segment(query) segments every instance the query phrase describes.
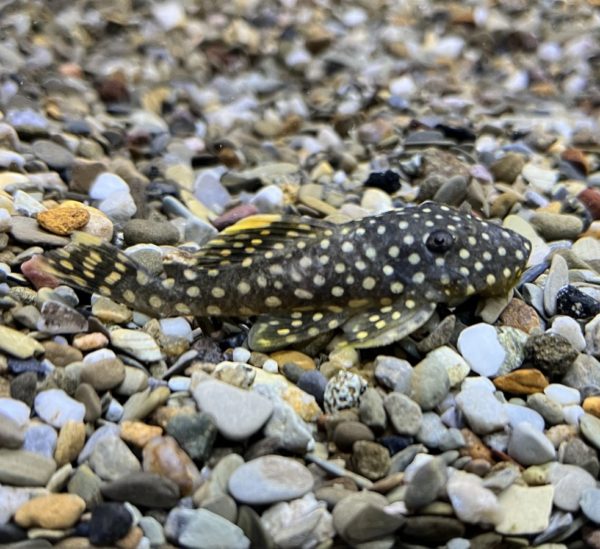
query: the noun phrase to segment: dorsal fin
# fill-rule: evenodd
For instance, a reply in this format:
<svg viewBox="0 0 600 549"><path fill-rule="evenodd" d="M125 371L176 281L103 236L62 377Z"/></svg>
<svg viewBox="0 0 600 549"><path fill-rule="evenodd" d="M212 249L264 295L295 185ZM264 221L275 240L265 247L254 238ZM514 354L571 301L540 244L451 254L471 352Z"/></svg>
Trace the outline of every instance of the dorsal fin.
<svg viewBox="0 0 600 549"><path fill-rule="evenodd" d="M225 229L202 248L195 256L198 267L205 268L237 264L241 263L246 259L262 255L268 258L280 255L294 245L299 248L306 246L307 241L333 235L333 225L326 222L306 217L273 215L257 215L248 217Z"/></svg>

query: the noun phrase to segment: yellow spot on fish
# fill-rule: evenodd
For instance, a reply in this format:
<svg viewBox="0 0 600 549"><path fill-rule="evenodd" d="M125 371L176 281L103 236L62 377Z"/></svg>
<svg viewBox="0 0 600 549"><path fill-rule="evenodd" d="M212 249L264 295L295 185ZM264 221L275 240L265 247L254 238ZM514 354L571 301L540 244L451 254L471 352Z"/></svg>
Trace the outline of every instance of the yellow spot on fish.
<svg viewBox="0 0 600 549"><path fill-rule="evenodd" d="M135 297L136 299L135 293L131 290L128 289L123 292L123 297L127 302L131 303L135 302Z"/></svg>
<svg viewBox="0 0 600 549"><path fill-rule="evenodd" d="M217 316L221 314L221 310L220 307L214 305L210 305L206 308L208 316L209 315Z"/></svg>
<svg viewBox="0 0 600 549"><path fill-rule="evenodd" d="M191 286L186 289L186 294L190 297L195 298L193 297L197 297L200 295L200 291L199 287L195 286Z"/></svg>

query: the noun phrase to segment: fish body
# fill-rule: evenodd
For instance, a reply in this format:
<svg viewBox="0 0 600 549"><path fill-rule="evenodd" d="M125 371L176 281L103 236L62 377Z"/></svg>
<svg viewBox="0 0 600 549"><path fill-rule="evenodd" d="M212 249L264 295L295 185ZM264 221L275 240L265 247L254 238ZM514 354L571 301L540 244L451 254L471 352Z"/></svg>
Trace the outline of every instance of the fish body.
<svg viewBox="0 0 600 549"><path fill-rule="evenodd" d="M489 296L506 294L521 276L531 249L530 242L514 232L443 205L428 202L415 207L407 207L339 225L309 218L272 215L249 217L224 230L185 263L174 262L165 266L165 277L155 277L117 248L85 235L78 236L71 247L47 254L47 270L64 283L105 296L157 318L181 315L239 317L258 317L249 335L250 347L257 350L270 350L291 345L338 328L345 332L347 343L360 347L378 346L401 339L423 325L433 313L438 303L457 304L475 294Z"/></svg>

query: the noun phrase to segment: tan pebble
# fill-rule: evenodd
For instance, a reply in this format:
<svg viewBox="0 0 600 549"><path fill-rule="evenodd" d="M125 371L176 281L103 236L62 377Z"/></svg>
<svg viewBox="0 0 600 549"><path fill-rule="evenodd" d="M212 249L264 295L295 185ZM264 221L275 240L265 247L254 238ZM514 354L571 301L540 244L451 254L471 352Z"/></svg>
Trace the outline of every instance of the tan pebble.
<svg viewBox="0 0 600 549"><path fill-rule="evenodd" d="M201 482L201 478L200 473L192 460L177 443L174 438L168 436L163 437L157 437L149 441L144 448L143 453L143 467L144 471L153 472L166 477L176 483L179 487L183 496L191 495Z"/></svg>
<svg viewBox="0 0 600 549"><path fill-rule="evenodd" d="M54 459L59 467L75 460L79 454L85 443L86 436L84 423L70 420L60 429L57 441L54 455Z"/></svg>
<svg viewBox="0 0 600 549"><path fill-rule="evenodd" d="M108 343L108 339L105 335L100 332L93 332L86 334L80 334L76 336L73 340L73 346L78 349L82 351L88 351L95 350L101 348L106 347Z"/></svg>
<svg viewBox="0 0 600 549"><path fill-rule="evenodd" d="M510 393L526 395L542 392L549 383L547 379L542 372L536 369L520 369L505 375L497 377L493 381L496 388Z"/></svg>
<svg viewBox="0 0 600 549"><path fill-rule="evenodd" d="M314 370L316 367L314 360L306 354L296 351L280 351L271 354L271 358L275 360L278 364L280 372L286 363L294 363L305 371Z"/></svg>
<svg viewBox="0 0 600 549"><path fill-rule="evenodd" d="M583 409L587 412L597 417L600 417L600 396L591 396L586 398L583 402Z"/></svg>
<svg viewBox="0 0 600 549"><path fill-rule="evenodd" d="M129 322L132 318L133 312L124 305L118 304L106 297L100 297L92 304L92 314L104 322L119 324L123 324Z"/></svg>
<svg viewBox="0 0 600 549"><path fill-rule="evenodd" d="M139 421L122 421L120 435L124 441L132 444L142 449L152 438L162 435L163 430L161 427L153 425L149 425Z"/></svg>
<svg viewBox="0 0 600 549"><path fill-rule="evenodd" d="M135 549L138 545L143 537L143 533L142 529L138 526L134 526L129 530L128 534L116 542L116 546L120 549Z"/></svg>
<svg viewBox="0 0 600 549"><path fill-rule="evenodd" d="M14 519L19 526L26 528L37 527L51 529L64 529L72 527L79 519L85 508L85 501L80 497L73 494L51 494L32 499L22 505L15 514Z"/></svg>
<svg viewBox="0 0 600 549"><path fill-rule="evenodd" d="M82 228L82 232L96 236L108 241L112 239L114 228L112 221L101 211L90 206L84 205L75 201L67 201L62 204L62 207L73 206L81 208L83 207L89 214L89 220L86 225Z"/></svg>
<svg viewBox="0 0 600 549"><path fill-rule="evenodd" d="M58 549L89 549L90 545L89 538L83 537L70 537L63 539L52 546Z"/></svg>
<svg viewBox="0 0 600 549"><path fill-rule="evenodd" d="M74 231L80 229L86 225L90 218L89 212L83 207L59 206L59 207L44 211L38 213L37 218L39 225L53 234L64 235L69 235Z"/></svg>
<svg viewBox="0 0 600 549"><path fill-rule="evenodd" d="M384 494L388 493L393 489L401 485L404 479L404 472L399 472L390 475L379 480L374 483L370 488L370 490Z"/></svg>
<svg viewBox="0 0 600 549"><path fill-rule="evenodd" d="M530 334L536 330L542 330L542 323L535 309L520 299L513 298L502 313L499 318L501 325L517 328L525 332Z"/></svg>
<svg viewBox="0 0 600 549"><path fill-rule="evenodd" d="M562 442L567 441L577 436L579 431L577 426L564 424L560 424L549 428L545 433L546 437L551 441L555 448L558 448Z"/></svg>
<svg viewBox="0 0 600 549"><path fill-rule="evenodd" d="M282 397L294 410L302 419L309 422L313 421L323 413L312 395L310 395L298 388L290 385L283 393Z"/></svg>

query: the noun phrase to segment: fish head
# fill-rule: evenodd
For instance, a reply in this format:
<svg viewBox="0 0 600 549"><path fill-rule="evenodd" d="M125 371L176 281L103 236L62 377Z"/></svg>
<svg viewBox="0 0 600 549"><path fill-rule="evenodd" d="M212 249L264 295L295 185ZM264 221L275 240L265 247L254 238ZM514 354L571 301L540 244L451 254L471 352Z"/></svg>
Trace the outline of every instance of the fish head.
<svg viewBox="0 0 600 549"><path fill-rule="evenodd" d="M493 296L504 296L516 284L525 268L531 249L531 242L515 232L493 223L482 220L473 215L461 213L450 207L427 201L411 212L410 228L412 233L421 235L415 241L416 250L405 250L419 256L419 267L425 276L423 286L426 300L457 304L472 295Z"/></svg>

